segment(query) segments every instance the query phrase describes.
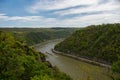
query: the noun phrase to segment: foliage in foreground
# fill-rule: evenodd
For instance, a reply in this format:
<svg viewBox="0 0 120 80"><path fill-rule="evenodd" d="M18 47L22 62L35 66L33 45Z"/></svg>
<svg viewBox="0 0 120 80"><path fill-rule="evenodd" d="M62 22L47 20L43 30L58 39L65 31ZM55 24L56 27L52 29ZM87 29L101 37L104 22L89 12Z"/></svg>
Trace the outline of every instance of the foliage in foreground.
<svg viewBox="0 0 120 80"><path fill-rule="evenodd" d="M119 56L117 61L113 63L112 68L113 71L119 73L120 73L120 56ZM114 79L116 80L120 80L120 76L119 78Z"/></svg>
<svg viewBox="0 0 120 80"><path fill-rule="evenodd" d="M10 33L0 31L0 80L73 80L70 77L65 74L61 72L55 67L52 66L49 62L45 60L45 56L42 54L35 51L34 50L33 48L29 47L23 43L20 42L15 40L13 36L10 35Z"/></svg>

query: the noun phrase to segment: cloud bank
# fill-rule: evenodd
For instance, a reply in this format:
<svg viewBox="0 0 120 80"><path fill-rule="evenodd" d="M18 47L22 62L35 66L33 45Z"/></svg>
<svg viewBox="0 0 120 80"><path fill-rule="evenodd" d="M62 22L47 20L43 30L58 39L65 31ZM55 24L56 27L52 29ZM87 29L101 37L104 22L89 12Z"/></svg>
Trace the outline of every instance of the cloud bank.
<svg viewBox="0 0 120 80"><path fill-rule="evenodd" d="M4 13L0 13L0 21L5 22L5 21L8 22L15 21L13 22L18 23L20 24L15 26L27 26L46 27L84 27L90 25L96 24L111 23L120 23L120 1L118 0L37 0L37 1L30 5L25 9L27 13L31 14L32 15L22 16L10 16Z"/></svg>

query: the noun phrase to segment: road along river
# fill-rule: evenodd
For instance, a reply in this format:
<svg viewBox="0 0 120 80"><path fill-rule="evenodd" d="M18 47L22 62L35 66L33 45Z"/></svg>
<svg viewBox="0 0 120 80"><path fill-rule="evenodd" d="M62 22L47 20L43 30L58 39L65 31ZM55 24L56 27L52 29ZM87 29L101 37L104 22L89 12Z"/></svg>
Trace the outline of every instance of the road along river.
<svg viewBox="0 0 120 80"><path fill-rule="evenodd" d="M56 54L51 51L57 43L58 43L62 40L52 40L50 41L44 42L33 47L36 49L36 50L46 54L47 56L47 60L50 61L53 66L57 66L60 70L61 71L69 75L75 80L113 80L109 77L115 76L118 74L113 74L112 71L107 68L102 67L94 65L78 60L68 57L62 55Z"/></svg>

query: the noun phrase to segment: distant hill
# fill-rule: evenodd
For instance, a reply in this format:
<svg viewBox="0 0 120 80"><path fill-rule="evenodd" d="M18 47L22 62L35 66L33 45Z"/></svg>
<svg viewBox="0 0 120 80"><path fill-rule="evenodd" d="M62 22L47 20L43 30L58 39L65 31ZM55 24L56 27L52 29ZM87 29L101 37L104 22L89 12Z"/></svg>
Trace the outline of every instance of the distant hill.
<svg viewBox="0 0 120 80"><path fill-rule="evenodd" d="M92 60L97 61L102 63L111 64L115 61L117 61L118 57L116 56L120 55L120 23L115 23L117 24L110 24L96 25L92 25L85 28L80 29L75 32L69 37L62 42L58 44L55 46L55 50L62 51L60 52L65 52L65 53L77 56L85 58Z"/></svg>
<svg viewBox="0 0 120 80"><path fill-rule="evenodd" d="M44 41L52 39L65 38L69 36L73 32L78 29L76 28L0 28L0 31L5 31L9 32L13 34L15 38L16 39L20 41L24 41L29 45L33 45Z"/></svg>

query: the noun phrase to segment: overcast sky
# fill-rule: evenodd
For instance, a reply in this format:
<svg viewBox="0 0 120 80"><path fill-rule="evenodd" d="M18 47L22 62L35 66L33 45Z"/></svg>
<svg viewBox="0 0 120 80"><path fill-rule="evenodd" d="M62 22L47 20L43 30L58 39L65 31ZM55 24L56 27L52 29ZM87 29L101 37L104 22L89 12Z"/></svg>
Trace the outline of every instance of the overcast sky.
<svg viewBox="0 0 120 80"><path fill-rule="evenodd" d="M84 27L90 25L96 24L111 23L120 23L120 0L0 0L0 27Z"/></svg>

